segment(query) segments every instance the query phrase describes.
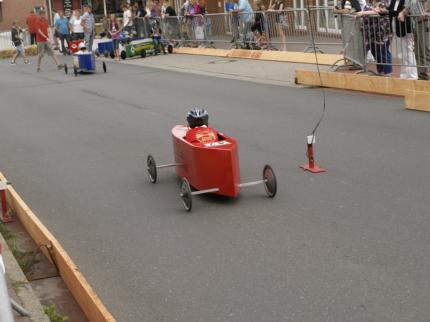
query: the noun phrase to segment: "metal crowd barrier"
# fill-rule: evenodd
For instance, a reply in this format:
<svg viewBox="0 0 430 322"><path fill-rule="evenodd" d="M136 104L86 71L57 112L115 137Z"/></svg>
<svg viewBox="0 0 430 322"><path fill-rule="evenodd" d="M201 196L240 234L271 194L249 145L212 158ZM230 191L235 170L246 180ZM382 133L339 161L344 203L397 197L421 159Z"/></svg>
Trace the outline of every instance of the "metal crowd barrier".
<svg viewBox="0 0 430 322"><path fill-rule="evenodd" d="M138 37L146 37L150 35L151 27L155 21L159 24L165 38L172 43L182 46L228 48L248 48L255 49L258 40L255 31L257 30L264 34L268 44L267 48L273 50L304 51L314 50L319 46L325 46L324 50L338 52L341 47L341 37L337 21L329 7L314 7L309 10L305 9L288 9L280 11L272 11L236 14L227 13L157 18L136 18L136 32ZM328 47L336 46L336 50Z"/></svg>
<svg viewBox="0 0 430 322"><path fill-rule="evenodd" d="M346 61L358 67L368 73L370 65L375 65L377 74L389 76L393 73L393 67L400 67L400 78L409 79L415 79L419 77L426 79L427 69L430 65L430 18L419 16L410 16L405 23L398 22L397 17L386 15L367 15L363 16L351 15L342 15L340 24L342 33L343 54Z"/></svg>
<svg viewBox="0 0 430 322"><path fill-rule="evenodd" d="M0 49L13 49L15 48L12 42L11 33L10 29L7 31L0 31ZM21 31L21 35L24 41L23 40L24 45L29 45L30 43L30 36L26 30Z"/></svg>

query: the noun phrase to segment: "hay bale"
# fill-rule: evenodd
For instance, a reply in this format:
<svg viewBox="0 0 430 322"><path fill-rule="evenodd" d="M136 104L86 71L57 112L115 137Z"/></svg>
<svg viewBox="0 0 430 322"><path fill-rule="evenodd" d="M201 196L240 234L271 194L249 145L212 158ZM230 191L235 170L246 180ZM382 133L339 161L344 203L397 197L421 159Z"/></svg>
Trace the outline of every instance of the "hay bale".
<svg viewBox="0 0 430 322"><path fill-rule="evenodd" d="M0 59L12 58L15 53L15 49L2 49L4 50L0 50ZM33 45L29 45L31 46L25 46L26 55L29 56L33 56L37 55L37 46Z"/></svg>

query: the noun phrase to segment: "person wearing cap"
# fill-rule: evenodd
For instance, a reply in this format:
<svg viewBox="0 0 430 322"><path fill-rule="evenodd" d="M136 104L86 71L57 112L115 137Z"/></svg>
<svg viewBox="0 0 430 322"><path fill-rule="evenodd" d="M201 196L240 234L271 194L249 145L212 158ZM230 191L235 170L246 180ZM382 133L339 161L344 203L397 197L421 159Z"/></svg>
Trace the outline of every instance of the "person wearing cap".
<svg viewBox="0 0 430 322"><path fill-rule="evenodd" d="M49 56L51 56L57 66L58 70L64 67L59 61L50 45L48 29L48 21L46 18L44 9L39 12L39 17L37 21L37 32L36 37L38 54L37 65L37 72L41 71L41 66L42 58L44 57L45 53Z"/></svg>
<svg viewBox="0 0 430 322"><path fill-rule="evenodd" d="M94 36L94 17L92 13L92 6L90 5L84 5L83 8L84 9L84 13L82 17L81 18L81 25L83 26L84 30L84 36L86 47L88 51L92 51Z"/></svg>
<svg viewBox="0 0 430 322"><path fill-rule="evenodd" d="M21 55L23 57L24 61L25 64L29 64L28 58L26 57L24 48L22 43L22 39L20 36L21 29L18 27L15 21L13 21L12 24L11 33L12 41L16 50L16 52L14 55L10 64L12 65L16 65L16 61L17 57Z"/></svg>

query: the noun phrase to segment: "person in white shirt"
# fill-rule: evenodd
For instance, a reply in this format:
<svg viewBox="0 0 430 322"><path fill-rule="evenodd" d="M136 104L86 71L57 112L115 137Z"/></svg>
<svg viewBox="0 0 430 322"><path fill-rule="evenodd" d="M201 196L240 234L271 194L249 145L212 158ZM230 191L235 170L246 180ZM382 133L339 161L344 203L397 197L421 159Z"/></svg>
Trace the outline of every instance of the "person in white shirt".
<svg viewBox="0 0 430 322"><path fill-rule="evenodd" d="M80 11L78 10L74 10L72 16L69 21L70 29L72 34L71 36L72 40L77 40L84 39L84 30L82 25L81 24L81 20Z"/></svg>
<svg viewBox="0 0 430 322"><path fill-rule="evenodd" d="M125 4L123 7L123 28L130 33L133 26L132 12L131 12L129 4Z"/></svg>

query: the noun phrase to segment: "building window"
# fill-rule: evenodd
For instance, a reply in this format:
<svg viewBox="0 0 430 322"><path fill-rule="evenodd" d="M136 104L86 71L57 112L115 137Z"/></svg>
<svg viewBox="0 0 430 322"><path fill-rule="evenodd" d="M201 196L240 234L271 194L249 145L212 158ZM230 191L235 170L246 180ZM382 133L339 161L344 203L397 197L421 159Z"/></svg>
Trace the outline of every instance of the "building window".
<svg viewBox="0 0 430 322"><path fill-rule="evenodd" d="M338 19L333 16L332 12L332 8L337 5L340 5L340 1L334 0L317 0L317 5L321 8L317 14L317 19L318 31L328 33L340 33L339 23Z"/></svg>
<svg viewBox="0 0 430 322"><path fill-rule="evenodd" d="M0 22L4 21L3 20L2 6L2 2L0 0Z"/></svg>

